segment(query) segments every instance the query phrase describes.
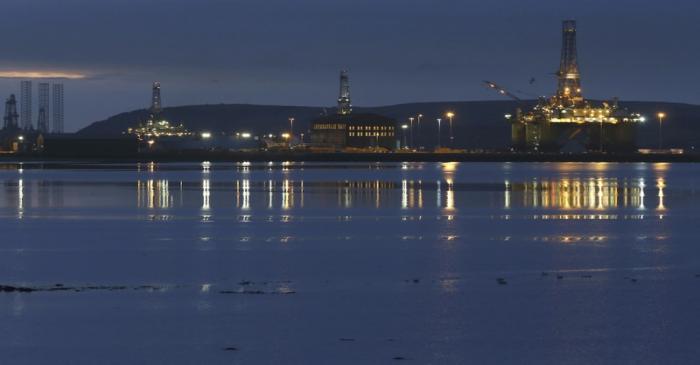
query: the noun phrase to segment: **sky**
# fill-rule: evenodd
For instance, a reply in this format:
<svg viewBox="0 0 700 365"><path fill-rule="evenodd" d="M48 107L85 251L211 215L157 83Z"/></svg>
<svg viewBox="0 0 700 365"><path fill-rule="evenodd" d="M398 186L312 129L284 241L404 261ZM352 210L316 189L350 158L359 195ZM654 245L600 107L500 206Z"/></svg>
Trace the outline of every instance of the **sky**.
<svg viewBox="0 0 700 365"><path fill-rule="evenodd" d="M423 101L459 101L500 99L480 82L490 80L510 89L521 91L522 96L551 94L555 87L554 73L558 67L562 19L575 19L578 23L578 49L584 95L591 98L700 103L700 43L696 39L700 32L700 2L692 0L581 0L577 1L545 0L104 0L3 0L0 32L6 36L0 51L0 98L19 93L18 72L58 73L82 78L61 79L66 89L66 127L70 132L115 114L149 106L151 82L161 81L164 106L227 103L324 106L333 105L338 93L338 71L344 67L350 70L353 104L361 107Z"/></svg>

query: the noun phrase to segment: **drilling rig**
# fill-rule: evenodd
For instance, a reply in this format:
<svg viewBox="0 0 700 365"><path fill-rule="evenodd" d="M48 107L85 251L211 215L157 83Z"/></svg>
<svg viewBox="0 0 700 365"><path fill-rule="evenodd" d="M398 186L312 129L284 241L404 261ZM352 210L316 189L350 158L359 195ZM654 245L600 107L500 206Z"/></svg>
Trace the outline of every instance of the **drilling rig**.
<svg viewBox="0 0 700 365"><path fill-rule="evenodd" d="M518 109L515 114L505 116L511 124L512 146L514 150L527 151L560 152L567 149L572 145L578 144L581 150L614 152L633 151L635 147L636 126L645 120L642 116L619 107L616 98L611 102L594 103L583 98L576 43L576 23L572 20L565 20L563 24L563 37L560 64L557 74L558 85L556 94L549 98L541 98L531 110L523 113ZM520 100L518 97L492 82L486 82L487 86L497 91L499 94Z"/></svg>

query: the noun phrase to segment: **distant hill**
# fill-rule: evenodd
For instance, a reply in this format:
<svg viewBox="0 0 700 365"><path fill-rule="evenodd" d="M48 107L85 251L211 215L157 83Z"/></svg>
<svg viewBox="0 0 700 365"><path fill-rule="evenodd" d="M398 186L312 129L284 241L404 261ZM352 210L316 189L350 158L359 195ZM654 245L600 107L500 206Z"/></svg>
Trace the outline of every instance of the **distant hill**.
<svg viewBox="0 0 700 365"><path fill-rule="evenodd" d="M504 118L505 114L512 113L519 104L514 101L469 101L465 102L443 102L413 103L367 108L355 108L354 112L368 112L381 114L403 122L419 113L424 115L420 128L414 135L415 143L425 146L433 146L437 140L437 118L449 110L455 111L454 127L455 147L501 149L510 145L510 127ZM288 130L288 117L295 117L295 133L308 132L309 122L325 113L335 113L335 109L318 107L277 106L239 104L219 104L170 107L164 109L163 114L167 120L184 124L189 130L231 133L237 131L248 131L258 134ZM656 147L658 138L658 124L654 116L661 110L668 114L663 129L664 145L689 149L700 144L700 105L657 102L620 102L621 106L647 116L647 122L638 129L638 146L643 147ZM144 109L119 114L102 121L96 122L80 130L77 134L88 137L106 137L117 136L147 118L148 111ZM447 121L443 116L443 138L447 137L449 127ZM524 106L531 106L535 101L527 101Z"/></svg>

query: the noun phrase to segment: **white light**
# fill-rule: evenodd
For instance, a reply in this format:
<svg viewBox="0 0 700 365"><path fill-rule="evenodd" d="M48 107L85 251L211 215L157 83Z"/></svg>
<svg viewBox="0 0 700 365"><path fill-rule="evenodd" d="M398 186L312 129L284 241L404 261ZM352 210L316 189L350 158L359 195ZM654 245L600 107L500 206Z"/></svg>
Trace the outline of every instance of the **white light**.
<svg viewBox="0 0 700 365"><path fill-rule="evenodd" d="M251 134L249 133L242 133L241 136L243 138L251 138Z"/></svg>
<svg viewBox="0 0 700 365"><path fill-rule="evenodd" d="M202 131L201 136L203 139L207 139L211 138L211 133L209 132L203 132Z"/></svg>
<svg viewBox="0 0 700 365"><path fill-rule="evenodd" d="M24 139L24 136L20 136L17 138L21 141L25 140Z"/></svg>

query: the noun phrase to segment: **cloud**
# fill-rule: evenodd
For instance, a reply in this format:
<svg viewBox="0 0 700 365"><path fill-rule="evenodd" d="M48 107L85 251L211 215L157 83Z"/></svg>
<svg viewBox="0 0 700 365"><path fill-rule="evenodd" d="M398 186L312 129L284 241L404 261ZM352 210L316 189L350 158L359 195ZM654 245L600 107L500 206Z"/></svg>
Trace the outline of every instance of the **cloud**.
<svg viewBox="0 0 700 365"><path fill-rule="evenodd" d="M0 78L13 79L79 79L83 79L87 78L87 75L73 72L49 71L0 71Z"/></svg>

